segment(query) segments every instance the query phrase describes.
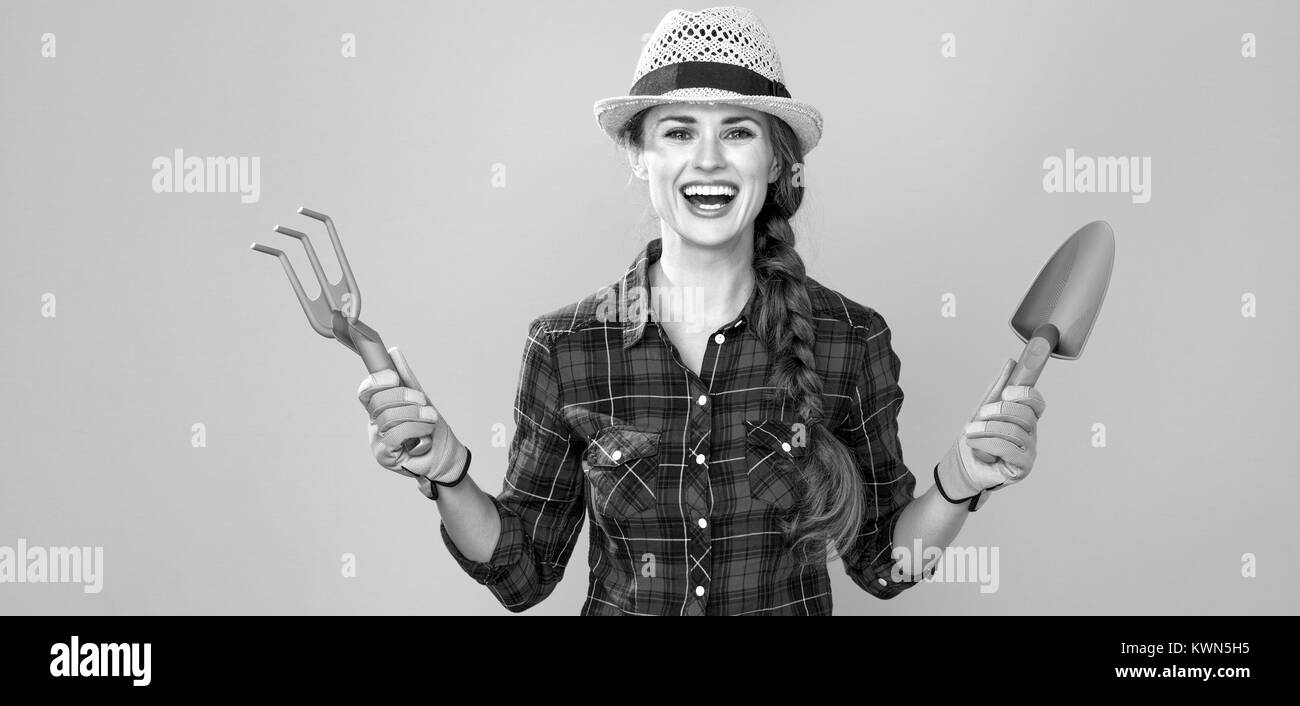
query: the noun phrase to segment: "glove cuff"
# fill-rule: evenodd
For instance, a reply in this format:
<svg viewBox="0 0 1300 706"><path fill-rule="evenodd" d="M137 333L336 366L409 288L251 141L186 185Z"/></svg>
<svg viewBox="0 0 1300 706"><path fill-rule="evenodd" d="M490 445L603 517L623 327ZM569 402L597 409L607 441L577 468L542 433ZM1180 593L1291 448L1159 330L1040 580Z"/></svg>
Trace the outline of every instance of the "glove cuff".
<svg viewBox="0 0 1300 706"><path fill-rule="evenodd" d="M959 479L952 478L950 472L949 485L955 491L959 488L968 492L965 496L955 498L946 490L941 480L940 467L944 465L942 461L934 467L935 484L941 495L946 501L952 504L966 504L968 511L972 512L978 509L987 500L987 491L974 491L960 482L955 482ZM960 491L956 492L961 495Z"/></svg>
<svg viewBox="0 0 1300 706"><path fill-rule="evenodd" d="M472 453L469 448L461 446L465 452L465 460L464 465L459 475L455 480L448 482L439 481L428 479L421 479L428 482L421 482L419 485L420 491L428 498L436 501L439 497L438 486L449 487L453 487L460 483L467 476L472 460Z"/></svg>

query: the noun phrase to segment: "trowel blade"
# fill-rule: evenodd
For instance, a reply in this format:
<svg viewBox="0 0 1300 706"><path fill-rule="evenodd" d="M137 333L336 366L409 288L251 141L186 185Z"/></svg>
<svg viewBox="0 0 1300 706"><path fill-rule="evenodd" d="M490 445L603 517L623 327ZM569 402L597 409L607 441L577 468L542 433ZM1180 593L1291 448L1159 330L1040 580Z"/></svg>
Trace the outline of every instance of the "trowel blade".
<svg viewBox="0 0 1300 706"><path fill-rule="evenodd" d="M1023 342L1028 343L1042 327L1049 324L1057 330L1058 339L1050 355L1054 358L1073 360L1081 356L1104 300L1113 268L1115 249L1115 236L1108 223L1098 220L1083 226L1060 246L1040 272L1010 319L1010 325Z"/></svg>

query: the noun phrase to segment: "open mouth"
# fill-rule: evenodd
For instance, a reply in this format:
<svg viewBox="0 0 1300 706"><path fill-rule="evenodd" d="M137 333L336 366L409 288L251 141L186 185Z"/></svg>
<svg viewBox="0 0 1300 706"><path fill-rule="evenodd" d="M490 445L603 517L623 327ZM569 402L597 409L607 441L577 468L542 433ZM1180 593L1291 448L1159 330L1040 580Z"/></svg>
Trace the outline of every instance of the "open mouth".
<svg viewBox="0 0 1300 706"><path fill-rule="evenodd" d="M680 192L685 200L691 205L694 210L702 214L713 214L720 213L728 207L738 194L738 188L729 184L690 184L681 188Z"/></svg>

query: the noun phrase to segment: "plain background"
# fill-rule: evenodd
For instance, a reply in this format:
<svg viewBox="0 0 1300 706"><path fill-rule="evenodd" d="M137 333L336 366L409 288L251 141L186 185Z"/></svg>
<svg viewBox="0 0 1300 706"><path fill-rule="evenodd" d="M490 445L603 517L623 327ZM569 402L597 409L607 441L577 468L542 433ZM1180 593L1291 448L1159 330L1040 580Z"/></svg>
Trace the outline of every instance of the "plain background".
<svg viewBox="0 0 1300 706"><path fill-rule="evenodd" d="M0 584L0 613L506 614L494 598L455 566L438 535L437 507L370 458L356 387L366 372L357 357L310 331L277 262L248 249L253 240L286 248L305 275L302 248L270 230L278 222L308 231L330 264L323 228L294 212L304 205L334 216L363 291L363 318L402 350L457 433L474 451L477 483L499 492L507 449L492 446L493 424L513 433L511 409L528 320L613 282L657 228L644 188L594 122L591 103L628 90L642 41L674 3L6 2L0 8L0 304L5 326L0 353L0 545L103 545L104 592L87 596L78 585ZM1023 348L1006 323L1034 275L1064 238L1088 221L1106 219L1117 231L1117 260L1105 308L1080 361L1051 361L1038 385L1047 400L1035 473L970 517L956 544L999 547L1000 590L984 595L974 583L926 584L885 603L860 590L832 565L837 614L1297 614L1297 331L1300 9L1294 2L1170 2L753 2L778 44L791 91L825 113L825 140L808 156L808 198L794 222L811 275L886 316L902 366L901 440L920 490L1004 360ZM1042 161L1071 147L1081 156L1150 156L1152 201L1135 205L1128 194L1045 194ZM194 156L260 156L261 200L243 205L236 193L153 193L151 160L180 148ZM587 588L585 528L562 585L530 614L577 614ZM956 34L957 58L940 57L940 35ZM41 34L56 34L57 58L41 58ZM1244 32L1257 35L1258 57L1240 56ZM357 58L341 57L341 34L356 35ZM1241 316L1244 292L1258 297L1258 317ZM957 296L957 317L939 315L945 292ZM1258 577L1240 575L1244 553L1257 556ZM356 555L357 577L341 576L342 554ZM193 424L206 425L207 447L191 447ZM45 293L57 296L57 317L40 315ZM506 165L506 188L492 188L493 164ZM1106 448L1091 445L1095 423L1106 425Z"/></svg>

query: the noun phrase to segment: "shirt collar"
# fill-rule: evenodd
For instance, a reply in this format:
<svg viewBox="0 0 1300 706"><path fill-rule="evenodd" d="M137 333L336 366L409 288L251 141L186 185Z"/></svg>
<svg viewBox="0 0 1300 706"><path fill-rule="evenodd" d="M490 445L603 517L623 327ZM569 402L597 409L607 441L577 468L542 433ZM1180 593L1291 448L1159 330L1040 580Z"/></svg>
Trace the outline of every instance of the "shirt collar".
<svg viewBox="0 0 1300 706"><path fill-rule="evenodd" d="M631 264L620 281L618 294L621 313L627 313L621 317L623 349L631 348L642 339L647 322L653 318L649 303L650 284L648 273L649 268L662 255L662 238L655 238L648 243ZM718 330L726 331L745 325L757 309L758 288L756 285L742 312L736 319ZM635 311L629 311L629 293L633 291L638 291L639 303Z"/></svg>

